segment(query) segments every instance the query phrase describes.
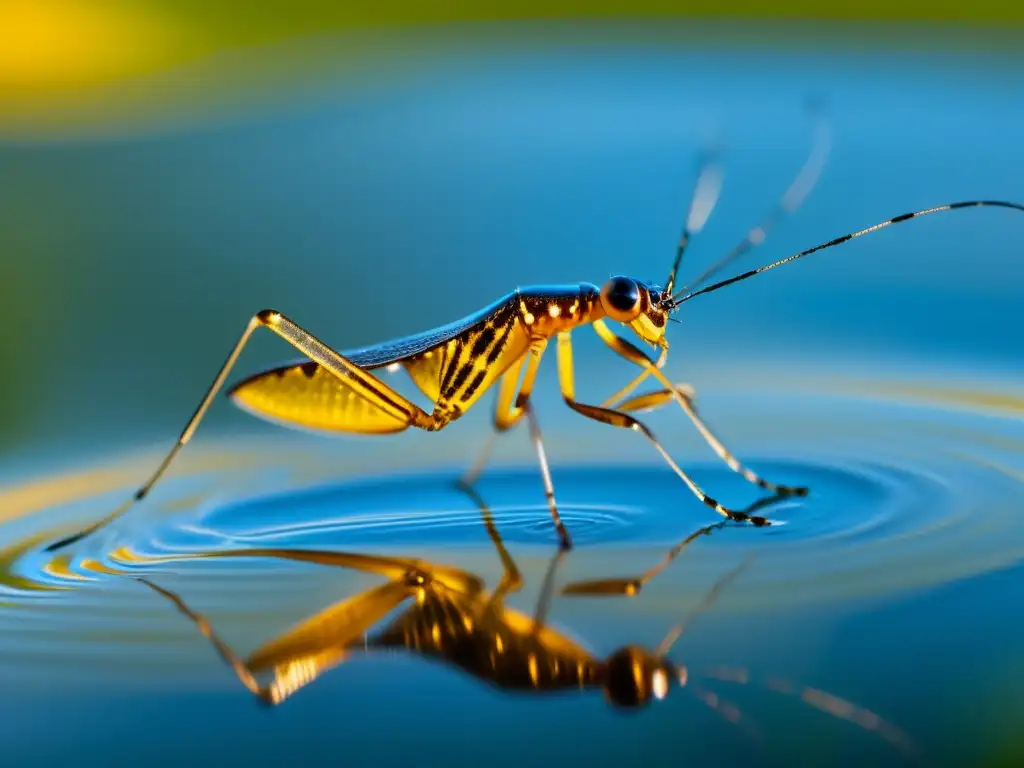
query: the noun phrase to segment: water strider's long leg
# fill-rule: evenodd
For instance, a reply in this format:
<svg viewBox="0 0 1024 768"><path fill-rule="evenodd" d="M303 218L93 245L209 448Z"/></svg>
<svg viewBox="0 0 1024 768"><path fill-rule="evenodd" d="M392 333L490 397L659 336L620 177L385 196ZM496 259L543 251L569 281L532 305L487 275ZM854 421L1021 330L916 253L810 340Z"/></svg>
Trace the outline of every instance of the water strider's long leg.
<svg viewBox="0 0 1024 768"><path fill-rule="evenodd" d="M458 484L468 487L478 478L489 458L497 436L518 424L525 412L525 404L532 392L537 372L547 344L545 339L532 344L529 351L506 371L500 379L493 417L493 430L476 461L460 480ZM516 391L524 365L526 372L516 397Z"/></svg>
<svg viewBox="0 0 1024 768"><path fill-rule="evenodd" d="M618 391L601 403L600 407L611 408L619 407L616 404L623 400L640 384L650 375L650 370L645 367L637 376ZM668 351L668 347L662 347L660 354L655 363L658 368L662 368L667 359Z"/></svg>
<svg viewBox="0 0 1024 768"><path fill-rule="evenodd" d="M807 495L808 489L804 487L781 485L765 480L741 463L714 434L699 415L693 402L693 390L685 385L673 385L651 359L642 351L630 342L614 334L601 319L592 324L599 337L614 351L627 360L643 368L662 382L664 390L635 397L617 407L619 411L638 410L645 408L658 407L661 403L660 398L675 400L691 420L714 451L729 467L750 482L774 493L786 495Z"/></svg>
<svg viewBox="0 0 1024 768"><path fill-rule="evenodd" d="M416 592L417 588L409 579L410 570L406 567L396 578L329 606L257 649L244 661L216 635L207 619L190 608L178 595L143 578L139 580L174 603L178 610L193 621L197 628L211 643L246 688L257 697L268 704L278 704L331 669L344 662L355 648L364 646L365 633ZM336 553L342 567L349 561L367 561L366 565L383 565L386 572L402 563L387 563L379 558ZM261 551L269 555L301 559L301 551L277 550L255 550L248 552L224 553L247 557ZM463 573L442 567L442 579L454 574L456 591L463 592L459 582L473 581ZM311 561L329 564L333 553L311 552ZM273 679L265 685L258 682L256 674L265 670L273 670Z"/></svg>
<svg viewBox="0 0 1024 768"><path fill-rule="evenodd" d="M618 427L631 429L644 435L658 451L669 466L684 482L694 495L706 505L725 517L737 521L748 521L756 525L770 525L766 518L754 516L724 507L703 491L671 457L647 426L627 413L617 410L579 403L575 397L574 374L572 355L571 336L565 332L558 334L558 366L561 389L564 400L572 409L591 419ZM661 375L661 371L655 371L655 375Z"/></svg>
<svg viewBox="0 0 1024 768"><path fill-rule="evenodd" d="M320 675L342 662L348 654L347 649L340 647L326 648L313 659L304 660L302 674L296 677L282 676L278 674L267 684L260 683L249 666L234 651L230 646L219 638L206 618L193 610L177 594L140 577L140 581L172 602L182 614L191 619L200 633L208 639L221 657L232 669L242 684L258 699L271 706L279 704L301 688L317 679Z"/></svg>
<svg viewBox="0 0 1024 768"><path fill-rule="evenodd" d="M808 494L807 487L780 485L764 479L742 464L712 431L705 421L698 413L694 400L695 392L691 386L686 384L676 384L670 389L663 389L639 395L617 405L618 410L633 412L658 408L672 400L676 400L709 445L728 467L749 482L768 491L785 496L796 495L803 496Z"/></svg>
<svg viewBox="0 0 1024 768"><path fill-rule="evenodd" d="M519 591L522 586L522 578L519 570L503 542L495 524L490 510L483 498L472 488L467 486L462 489L472 498L479 508L489 535L503 564L504 570L503 576L481 613L484 616L499 615L504 603L504 599L508 594ZM539 596L534 618L534 631L539 632L543 625L550 607L554 584L554 578L557 567L568 550L560 548L553 557L549 565Z"/></svg>
<svg viewBox="0 0 1024 768"><path fill-rule="evenodd" d="M505 373L500 386L494 421L495 430L502 432L514 426L525 415L529 424L530 436L536 451L548 506L563 549L571 549L571 540L561 520L555 497L552 479L538 419L530 401L530 397L539 365L547 345L546 338L532 343L525 362L526 369L518 396L512 401L522 361ZM487 457L486 451L459 484L467 488L481 471Z"/></svg>
<svg viewBox="0 0 1024 768"><path fill-rule="evenodd" d="M601 404L601 406L629 412L638 412L653 411L674 400L675 396L671 390L661 389L641 394L627 399L623 398L614 399L610 398ZM674 385L675 389L693 405L696 395L696 391L692 385L680 382ZM641 375L649 375L649 370L645 370Z"/></svg>
<svg viewBox="0 0 1024 768"><path fill-rule="evenodd" d="M523 584L521 573L504 544L494 522L492 513L484 500L472 486L464 485L462 489L474 502L478 507L490 538L502 563L504 571L502 577L481 613L486 614L500 610L506 595L520 590Z"/></svg>
<svg viewBox="0 0 1024 768"><path fill-rule="evenodd" d="M555 498L553 484L539 425L532 403L527 400L523 406L526 411L531 437L536 449L549 510L559 536L561 549L567 550L572 547L571 539L561 519Z"/></svg>
<svg viewBox="0 0 1024 768"><path fill-rule="evenodd" d="M278 703L271 700L270 686L262 686L242 659L231 648L216 635L207 619L200 614L193 611L182 599L179 595L144 578L137 579L172 602L180 612L192 620L199 632L208 639L221 657L233 670L243 685L255 696L266 703Z"/></svg>
<svg viewBox="0 0 1024 768"><path fill-rule="evenodd" d="M567 548L563 547L553 556L549 564L539 595L533 618L533 634L539 634L546 622L554 593L555 575L562 560L568 552Z"/></svg>
<svg viewBox="0 0 1024 768"><path fill-rule="evenodd" d="M641 372L628 384L603 402L600 407L629 412L652 410L661 407L671 400L676 399L703 437L721 459L732 469L754 485L778 494L789 495L806 495L809 490L804 487L794 487L776 484L762 478L741 463L713 432L697 411L693 386L683 383L676 384L670 389L662 389L625 399L644 379L651 375L651 366L645 366ZM663 349L657 360L650 362L658 369L662 368L666 357L667 349Z"/></svg>
<svg viewBox="0 0 1024 768"><path fill-rule="evenodd" d="M51 544L45 550L53 551L80 540L123 514L148 495L178 453L189 441L254 331L262 326L268 328L345 384L354 394L366 400L378 409L382 418L391 419L398 427L402 425L429 428L433 422L431 416L371 374L352 363L279 312L264 309L252 317L176 442L152 476L133 496L100 521L73 535Z"/></svg>
<svg viewBox="0 0 1024 768"><path fill-rule="evenodd" d="M714 531L728 526L731 521L723 520L717 523L700 528L672 547L659 562L639 576L633 577L600 579L574 582L561 589L561 594L605 596L618 594L632 596L638 595L643 586L662 572L684 549L701 536L711 535ZM750 515L785 498L785 495L777 494L756 501L742 510L744 514Z"/></svg>
<svg viewBox="0 0 1024 768"><path fill-rule="evenodd" d="M644 585L659 574L690 544L699 537L711 534L714 530L724 527L729 521L723 520L718 523L702 527L677 544L654 566L639 576L633 577L596 579L570 583L561 590L561 594L595 596L619 595L636 596Z"/></svg>

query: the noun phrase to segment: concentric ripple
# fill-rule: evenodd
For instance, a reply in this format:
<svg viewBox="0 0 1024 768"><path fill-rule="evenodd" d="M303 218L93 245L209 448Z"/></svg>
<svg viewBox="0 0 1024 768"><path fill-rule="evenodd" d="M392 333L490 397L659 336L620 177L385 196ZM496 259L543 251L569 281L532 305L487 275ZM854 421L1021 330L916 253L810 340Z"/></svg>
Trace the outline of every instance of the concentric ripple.
<svg viewBox="0 0 1024 768"><path fill-rule="evenodd" d="M306 488L210 507L187 525L165 518L130 554L134 561L235 547L272 546L417 551L433 547L480 546L487 543L482 514L491 516L506 543L553 545L558 543L537 471L530 466L495 471L474 486L475 496L466 495L452 481L453 473L422 473ZM956 500L938 477L867 464L789 464L759 462L765 475L800 479L815 490L812 498L781 499L760 510L780 528L794 522L787 529L764 532L789 541L882 538L932 525L920 518L939 516ZM713 523L720 519L689 495L675 476L660 466L605 466L561 467L557 473L560 514L577 547L602 546L670 546L695 525ZM748 486L722 466L707 464L690 468L703 486L732 497L756 499ZM487 498L506 500L502 505L489 505ZM921 503L928 512L916 512Z"/></svg>
<svg viewBox="0 0 1024 768"><path fill-rule="evenodd" d="M286 610L298 594L314 594L324 583L323 569L274 557L210 558L206 555L232 550L294 548L416 557L465 568L492 584L502 570L482 518L486 513L525 572L541 572L558 544L538 473L531 460L489 468L468 495L454 484L465 465L439 451L432 464L394 474L366 474L350 455L346 460L352 476L338 479L339 458L315 443L303 449L268 451L260 444L229 444L188 452L152 500L100 535L57 557L42 550L46 543L117 505L152 465L154 455L8 487L0 491L6 521L0 528L0 622L9 636L24 638L38 655L56 643L54 628L77 617L76 638L102 637L108 649L112 625L122 627L122 640L153 636L142 617L166 614L130 576L157 575L164 581L188 577L191 591L229 615L253 617ZM790 394L781 396L788 418L785 437L765 426L765 442L777 450L746 451L743 458L758 472L775 482L810 486L810 496L778 499L756 511L775 523L766 528L730 524L694 541L653 586L647 600L669 595L674 602L694 598L720 573L752 550L757 554L744 588L722 595L721 610L768 610L797 604L885 595L900 590L921 588L1003 567L1024 559L1024 424L1012 415L882 399ZM692 532L722 520L693 496L669 468L655 461L612 463L553 464L559 509L576 545L564 565L574 581L642 573ZM736 510L765 496L707 453L683 463L699 485ZM745 440L755 447L760 441L753 431ZM380 463L366 455L364 469Z"/></svg>

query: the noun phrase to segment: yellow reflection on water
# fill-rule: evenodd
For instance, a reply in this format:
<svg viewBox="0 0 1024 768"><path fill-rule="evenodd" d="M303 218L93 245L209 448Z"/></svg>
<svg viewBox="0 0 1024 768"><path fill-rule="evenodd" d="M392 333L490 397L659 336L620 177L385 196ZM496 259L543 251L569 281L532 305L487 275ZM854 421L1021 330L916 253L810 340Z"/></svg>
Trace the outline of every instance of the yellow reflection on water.
<svg viewBox="0 0 1024 768"><path fill-rule="evenodd" d="M867 388L884 394L970 409L981 409L1019 417L1024 415L1024 395L1018 393L956 387L943 388L920 384L904 385L893 383L872 385Z"/></svg>

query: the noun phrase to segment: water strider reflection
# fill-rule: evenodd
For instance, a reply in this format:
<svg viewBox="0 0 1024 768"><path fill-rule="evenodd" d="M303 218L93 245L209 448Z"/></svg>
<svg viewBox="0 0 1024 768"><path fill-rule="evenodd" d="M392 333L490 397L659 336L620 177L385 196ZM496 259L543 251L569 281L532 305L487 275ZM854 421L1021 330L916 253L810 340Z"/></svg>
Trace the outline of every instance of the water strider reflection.
<svg viewBox="0 0 1024 768"><path fill-rule="evenodd" d="M683 688L752 737L761 738L758 730L737 707L709 688L708 684L759 684L768 690L799 699L814 708L872 731L909 758L920 756L910 737L871 711L819 689L799 686L778 678L755 679L743 668L715 666L699 671L668 656L699 615L711 607L722 590L739 577L754 557L752 553L722 576L680 622L671 627L654 650L630 642L601 659L566 632L548 623L559 565L572 554L560 548L553 553L532 616L513 609L504 603L507 596L523 588L523 577L506 547L485 501L475 490L464 488L477 505L504 572L498 584L489 592L481 576L457 567L424 559L293 548L253 548L184 555L188 558L279 558L359 571L385 577L387 581L324 608L242 658L218 636L209 620L191 608L185 598L146 577L135 577L172 602L212 644L247 689L262 702L274 707L357 654L404 651L424 660L439 661L506 692L541 694L574 690L602 692L606 701L618 709L636 709L665 698L674 688ZM698 529L670 549L660 561L639 576L575 581L556 591L563 596L635 596L693 542L734 523L727 520ZM773 504L783 496L762 498L744 510L749 514ZM401 605L408 604L389 621L387 617Z"/></svg>

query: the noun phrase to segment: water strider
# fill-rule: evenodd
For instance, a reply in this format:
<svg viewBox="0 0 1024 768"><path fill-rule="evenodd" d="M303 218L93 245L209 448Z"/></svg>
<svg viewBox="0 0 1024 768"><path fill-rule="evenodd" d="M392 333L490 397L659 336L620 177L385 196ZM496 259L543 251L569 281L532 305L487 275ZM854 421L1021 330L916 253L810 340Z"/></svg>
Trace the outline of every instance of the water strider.
<svg viewBox="0 0 1024 768"><path fill-rule="evenodd" d="M714 434L697 411L691 386L671 383L662 371L670 347L664 331L681 304L816 252L926 214L978 206L992 206L1024 211L1024 204L986 200L958 202L904 214L702 288L697 287L739 255L762 243L773 221L797 208L816 182L829 149L828 129L819 113L817 137L807 162L770 216L750 231L737 247L700 276L688 289L676 291L676 276L691 236L700 231L717 202L721 176L710 157L702 162L686 222L664 287L629 277L613 276L601 286L589 283L519 288L464 319L392 341L338 353L281 312L267 309L253 315L177 441L148 481L127 501L98 522L47 547L51 552L78 540L116 518L147 496L183 446L188 443L255 329L266 327L305 355L307 359L261 372L235 385L228 393L235 403L258 416L286 426L345 433L390 434L414 427L428 431L441 430L465 414L494 383L499 384L492 423L497 433L506 432L526 416L537 455L549 509L563 549L571 548L571 537L561 519L538 421L530 400L538 369L549 342L555 338L561 395L570 408L588 419L640 432L699 500L728 519L763 526L770 520L726 507L699 487L668 453L651 430L632 414L676 401L720 458L746 480L773 493L805 495L807 488L778 485L757 475L738 460ZM599 405L579 402L575 393L572 332L588 324L610 349L642 370L630 383ZM376 375L381 368L391 372L404 369L433 406L430 412L413 403ZM606 319L627 326L646 344L661 351L656 359L610 329ZM650 375L663 386L661 390L629 396ZM486 448L463 480L467 485L480 473L488 453Z"/></svg>

